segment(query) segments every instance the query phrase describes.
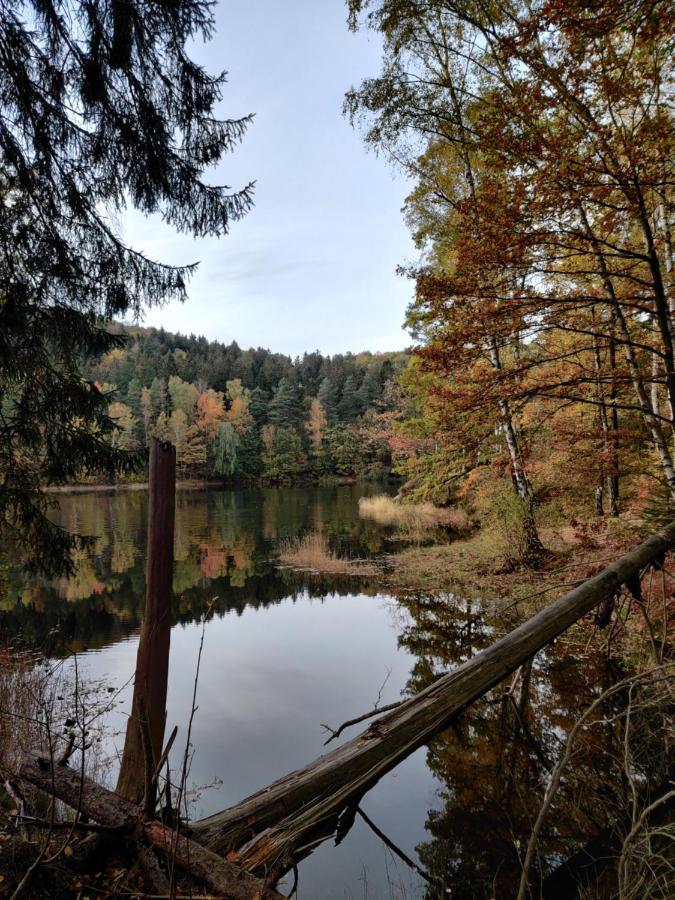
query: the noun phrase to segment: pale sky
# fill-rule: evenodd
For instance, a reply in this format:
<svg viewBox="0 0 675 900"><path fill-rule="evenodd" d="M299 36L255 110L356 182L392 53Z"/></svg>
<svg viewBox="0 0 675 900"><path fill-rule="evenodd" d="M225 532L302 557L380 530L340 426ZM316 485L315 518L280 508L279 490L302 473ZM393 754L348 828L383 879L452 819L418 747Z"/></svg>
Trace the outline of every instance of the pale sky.
<svg viewBox="0 0 675 900"><path fill-rule="evenodd" d="M154 258L173 263L201 263L189 286L189 301L147 312L144 324L250 346L262 346L292 355L316 349L326 352L399 350L411 342L401 325L413 284L396 274L396 266L417 258L400 211L410 185L383 158L367 148L341 112L345 90L379 71L380 49L376 36L347 32L345 0L219 0L215 35L210 43L198 45L192 54L211 71L229 71L220 111L223 118L255 112L255 118L242 144L208 175L208 180L237 188L256 180L255 208L222 239L193 240L134 213L124 218L124 239Z"/></svg>

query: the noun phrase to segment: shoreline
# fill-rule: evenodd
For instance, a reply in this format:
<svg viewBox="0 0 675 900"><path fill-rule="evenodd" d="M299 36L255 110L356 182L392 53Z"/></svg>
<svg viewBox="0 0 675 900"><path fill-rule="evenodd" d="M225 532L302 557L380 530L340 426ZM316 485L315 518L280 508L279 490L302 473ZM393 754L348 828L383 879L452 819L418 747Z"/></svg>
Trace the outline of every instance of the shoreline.
<svg viewBox="0 0 675 900"><path fill-rule="evenodd" d="M344 476L339 478L329 479L315 479L299 480L286 484L271 484L257 481L232 483L225 481L190 479L176 481L176 490L205 490L210 488L227 489L235 489L239 487L276 487L321 486L347 486L359 483L398 483L398 479L388 478L380 482L373 481L352 476ZM109 492L139 491L148 489L150 483L146 482L122 482L111 484L94 483L88 484L84 483L63 485L49 485L41 488L42 493L53 494L80 494L92 492L104 493Z"/></svg>
<svg viewBox="0 0 675 900"><path fill-rule="evenodd" d="M79 494L93 492L101 493L108 492L143 491L149 488L148 482L130 482L128 483L102 484L94 484L53 485L42 488L43 493L60 494ZM182 480L176 482L176 490L204 490L210 488L224 488L228 486L224 482L220 481L196 480Z"/></svg>

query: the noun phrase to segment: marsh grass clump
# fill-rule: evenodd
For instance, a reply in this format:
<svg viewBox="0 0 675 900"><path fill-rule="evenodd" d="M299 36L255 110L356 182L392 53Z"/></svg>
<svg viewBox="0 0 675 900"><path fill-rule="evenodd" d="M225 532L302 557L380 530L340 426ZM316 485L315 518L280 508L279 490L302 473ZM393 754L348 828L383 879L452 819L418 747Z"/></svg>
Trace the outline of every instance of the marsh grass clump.
<svg viewBox="0 0 675 900"><path fill-rule="evenodd" d="M340 557L329 547L327 536L319 531L306 534L302 537L283 541L280 546L279 560L283 565L299 570L338 575L356 575L375 574L380 570L374 565L364 561Z"/></svg>
<svg viewBox="0 0 675 900"><path fill-rule="evenodd" d="M380 495L373 497L362 497L359 501L359 513L361 517L371 519L381 525L395 527L402 536L412 539L421 539L438 529L447 529L459 532L465 530L469 525L468 517L464 511L458 508L439 508L428 502L422 503L402 503L387 495Z"/></svg>

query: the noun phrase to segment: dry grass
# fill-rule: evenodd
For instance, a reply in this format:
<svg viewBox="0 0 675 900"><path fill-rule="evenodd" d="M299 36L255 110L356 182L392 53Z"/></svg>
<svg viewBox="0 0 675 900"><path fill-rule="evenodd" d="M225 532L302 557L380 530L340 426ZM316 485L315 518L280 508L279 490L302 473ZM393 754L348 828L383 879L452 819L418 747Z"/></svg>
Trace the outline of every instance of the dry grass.
<svg viewBox="0 0 675 900"><path fill-rule="evenodd" d="M384 526L393 526L403 532L411 534L419 534L439 528L448 528L458 531L466 529L469 523L467 514L457 508L439 508L430 503L411 504L398 502L388 495L379 495L374 497L362 497L359 501L359 514L364 518L369 518Z"/></svg>
<svg viewBox="0 0 675 900"><path fill-rule="evenodd" d="M282 564L298 570L338 575L366 575L379 573L379 569L374 565L367 562L339 557L329 547L327 538L322 532L311 532L303 537L281 542L279 559Z"/></svg>

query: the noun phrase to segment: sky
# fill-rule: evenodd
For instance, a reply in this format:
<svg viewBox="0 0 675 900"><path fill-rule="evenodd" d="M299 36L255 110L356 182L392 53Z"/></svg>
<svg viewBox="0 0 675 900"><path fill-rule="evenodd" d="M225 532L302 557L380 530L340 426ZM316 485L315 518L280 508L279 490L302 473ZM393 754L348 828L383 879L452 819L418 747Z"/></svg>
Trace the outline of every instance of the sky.
<svg viewBox="0 0 675 900"><path fill-rule="evenodd" d="M367 76L379 73L380 45L377 36L347 31L345 0L220 0L216 8L216 31L210 43L195 45L191 54L211 71L229 71L219 111L223 118L255 113L255 119L241 145L208 173L207 180L237 188L255 180L255 207L222 238L197 240L174 232L157 219L130 212L123 221L123 237L133 246L162 261L176 263L200 262L197 273L189 282L189 300L148 311L142 323L228 342L235 340L242 347L261 346L293 356L317 349L324 353L397 350L411 343L401 324L412 293L412 282L396 274L396 267L417 258L400 210L411 185L383 157L366 148L360 135L341 114L344 93Z"/></svg>

